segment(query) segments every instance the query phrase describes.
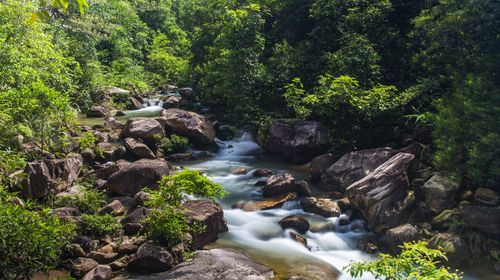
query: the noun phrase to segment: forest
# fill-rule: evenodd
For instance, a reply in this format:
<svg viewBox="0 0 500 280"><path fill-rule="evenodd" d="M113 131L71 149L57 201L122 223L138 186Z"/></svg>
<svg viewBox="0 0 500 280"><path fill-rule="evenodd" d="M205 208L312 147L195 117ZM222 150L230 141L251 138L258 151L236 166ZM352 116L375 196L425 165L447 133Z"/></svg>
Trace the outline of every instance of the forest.
<svg viewBox="0 0 500 280"><path fill-rule="evenodd" d="M231 221L250 205L237 206L232 199L239 191L226 186L216 162L226 148L238 156L240 135L251 134L264 152L254 157L262 166L239 158L241 167L231 165L224 176L242 176L255 168L264 180L247 182L245 187L260 183L263 189L258 198L248 195L257 214L297 200L304 211L278 221L289 240L287 228L293 228L292 239L311 240L313 227L309 212L327 218L334 215L306 208L339 207L336 216L363 220L366 224L364 231L376 233L377 241L366 242L363 251L377 243L381 253L372 263L346 257L349 268L335 267L354 278L364 274L389 279L459 279L463 274L454 270L483 265L492 273L475 279L488 279L500 270L500 2L494 0L49 0L0 0L0 279L29 279L36 273L48 271L70 271L57 279L110 279L124 269L134 272L165 272L191 258L207 258L218 249L196 252L222 235L216 245L225 249L235 226ZM276 262L250 256L274 271L274 276L259 275L260 279L295 279L274 266ZM165 279L198 279L197 267L176 278L170 273ZM133 118L134 113L162 106L151 118ZM288 172L268 166L273 161L290 164ZM380 186L378 197L362 191L368 186ZM307 176L291 172L307 163ZM223 268L236 274L237 265ZM266 203L282 201L269 208ZM317 279L334 279L327 274Z"/></svg>

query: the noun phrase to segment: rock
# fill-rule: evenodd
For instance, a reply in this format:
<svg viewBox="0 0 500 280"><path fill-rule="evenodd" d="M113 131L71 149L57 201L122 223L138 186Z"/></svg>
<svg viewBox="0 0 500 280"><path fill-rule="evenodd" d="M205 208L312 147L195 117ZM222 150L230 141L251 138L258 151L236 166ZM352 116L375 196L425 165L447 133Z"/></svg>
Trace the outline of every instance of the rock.
<svg viewBox="0 0 500 280"><path fill-rule="evenodd" d="M215 140L215 131L209 120L199 114L179 109L170 109L162 111L162 117L166 118L166 126L168 131L189 138L190 142L199 148L216 147Z"/></svg>
<svg viewBox="0 0 500 280"><path fill-rule="evenodd" d="M99 265L86 274L81 280L106 280L111 279L112 275L112 270L110 266L106 265Z"/></svg>
<svg viewBox="0 0 500 280"><path fill-rule="evenodd" d="M89 164L89 165L93 164L96 158L96 156L94 152L91 148L87 148L81 152L81 155L83 159L84 163Z"/></svg>
<svg viewBox="0 0 500 280"><path fill-rule="evenodd" d="M153 244L145 243L138 250L132 257L127 264L126 269L132 272L143 273L150 273L163 272L168 270L173 267L173 257L166 249Z"/></svg>
<svg viewBox="0 0 500 280"><path fill-rule="evenodd" d="M95 251L91 251L87 256L87 257L92 259L96 261L100 264L108 264L114 261L118 256L118 254L116 253L107 253Z"/></svg>
<svg viewBox="0 0 500 280"><path fill-rule="evenodd" d="M149 211L148 209L144 207L140 207L127 214L125 218L124 218L120 221L122 224L135 223L140 223L142 219L146 217Z"/></svg>
<svg viewBox="0 0 500 280"><path fill-rule="evenodd" d="M475 228L481 232L488 234L500 235L500 208L477 206L466 206L461 208L460 209L460 216L461 220L469 227Z"/></svg>
<svg viewBox="0 0 500 280"><path fill-rule="evenodd" d="M100 118L109 116L110 113L108 109L102 106L92 106L87 112L86 116L90 118Z"/></svg>
<svg viewBox="0 0 500 280"><path fill-rule="evenodd" d="M51 209L49 213L54 216L62 218L69 217L75 217L80 215L80 213L78 209L73 207L63 207L59 208Z"/></svg>
<svg viewBox="0 0 500 280"><path fill-rule="evenodd" d="M362 179L354 183L347 188L347 194L352 207L362 212L368 222L368 226L378 233L386 229L400 225L406 221L410 206L414 203L414 197L412 192L408 192L409 181L406 173L409 166L415 157L411 154L399 153L381 165L372 172Z"/></svg>
<svg viewBox="0 0 500 280"><path fill-rule="evenodd" d="M430 178L423 186L423 190L424 200L429 209L436 213L440 213L444 210L453 208L455 205L456 197L458 189L458 184L447 177L442 173L439 173Z"/></svg>
<svg viewBox="0 0 500 280"><path fill-rule="evenodd" d="M495 262L494 266L495 272L498 274L496 275L500 275L500 261L496 261L498 262Z"/></svg>
<svg viewBox="0 0 500 280"><path fill-rule="evenodd" d="M308 246L307 239L303 236L294 232L290 232L289 234L292 239L293 240L299 243L300 243L309 250L311 249Z"/></svg>
<svg viewBox="0 0 500 280"><path fill-rule="evenodd" d="M113 244L108 244L102 247L97 251L100 252L105 253L107 254L114 253L114 249L115 251L116 244L112 243Z"/></svg>
<svg viewBox="0 0 500 280"><path fill-rule="evenodd" d="M337 203L331 199L307 197L300 200L300 204L303 209L308 212L316 214L327 218L332 217L337 217L341 214L340 209Z"/></svg>
<svg viewBox="0 0 500 280"><path fill-rule="evenodd" d="M78 244L72 244L69 246L69 250L70 254L73 258L84 257L86 256L86 254L82 247Z"/></svg>
<svg viewBox="0 0 500 280"><path fill-rule="evenodd" d="M101 157L101 159L107 160L106 159L110 158L113 153L115 149L115 145L114 147L113 144L109 143L98 143L96 147L96 151L99 150L102 152ZM103 159L102 157L103 155L104 157Z"/></svg>
<svg viewBox="0 0 500 280"><path fill-rule="evenodd" d="M310 226L309 222L308 222L307 218L301 215L292 215L285 217L279 221L280 226L284 229L286 229L290 228L294 229L301 234L305 233L309 230Z"/></svg>
<svg viewBox="0 0 500 280"><path fill-rule="evenodd" d="M111 87L104 90L104 92L105 95L117 95L124 94L122 95L128 94L131 92L129 91L121 88L115 87Z"/></svg>
<svg viewBox="0 0 500 280"><path fill-rule="evenodd" d="M104 126L109 128L112 129L123 129L124 125L117 120L116 118L112 117L108 117L104 119Z"/></svg>
<svg viewBox="0 0 500 280"><path fill-rule="evenodd" d="M110 264L109 265L113 272L119 271L123 270L126 266L126 265L127 264L122 261L118 260L116 261L115 261Z"/></svg>
<svg viewBox="0 0 500 280"><path fill-rule="evenodd" d="M130 206L131 209L134 209L140 206L143 206L150 198L150 194L146 192L142 191L140 191L134 196Z"/></svg>
<svg viewBox="0 0 500 280"><path fill-rule="evenodd" d="M323 174L319 184L321 188L331 191L345 191L348 186L363 178L392 157L396 152L390 148L379 148L377 149L365 150L357 151L346 154L328 168Z"/></svg>
<svg viewBox="0 0 500 280"><path fill-rule="evenodd" d="M321 154L330 147L331 143L326 129L321 123L313 121L289 120L280 119L272 123L268 128L263 139L259 139L259 144L270 153L280 155L296 164L302 164L306 163L315 157Z"/></svg>
<svg viewBox="0 0 500 280"><path fill-rule="evenodd" d="M46 197L49 194L56 194L67 190L78 177L83 163L83 158L79 155L70 155L65 159L53 159L40 161L36 161L28 163L24 171L28 176L21 183L22 186L21 197L35 199Z"/></svg>
<svg viewBox="0 0 500 280"><path fill-rule="evenodd" d="M361 238L358 242L358 247L360 250L369 254L374 254L378 252L378 248L376 239L374 237L366 236L368 237Z"/></svg>
<svg viewBox="0 0 500 280"><path fill-rule="evenodd" d="M117 111L115 115L116 117L125 116L127 115L125 113L121 111Z"/></svg>
<svg viewBox="0 0 500 280"><path fill-rule="evenodd" d="M234 139L236 132L235 134L236 129L234 127L227 125L221 125L217 127L216 131L216 135L220 140L224 141L228 141Z"/></svg>
<svg viewBox="0 0 500 280"><path fill-rule="evenodd" d="M125 158L127 151L125 146L120 146L113 150L113 151L110 158L111 161L116 161Z"/></svg>
<svg viewBox="0 0 500 280"><path fill-rule="evenodd" d="M294 199L298 196L297 195L296 193L289 193L282 196L272 199L261 201L241 201L234 204L232 208L236 208L241 209L248 212L251 211L263 210L270 209L278 207L282 205L286 202Z"/></svg>
<svg viewBox="0 0 500 280"><path fill-rule="evenodd" d="M450 264L456 266L460 266L468 262L470 258L467 243L459 236L448 233L439 233L432 237L429 241L429 245L434 248L441 247L446 255Z"/></svg>
<svg viewBox="0 0 500 280"><path fill-rule="evenodd" d="M263 177L267 177L273 175L273 172L271 170L263 168L262 168L255 170L253 174L253 176Z"/></svg>
<svg viewBox="0 0 500 280"><path fill-rule="evenodd" d="M431 223L433 228L438 229L448 229L451 223L459 218L459 210L455 208L456 209L451 209L445 210L433 218L433 219Z"/></svg>
<svg viewBox="0 0 500 280"><path fill-rule="evenodd" d="M153 159L155 158L155 154L149 149L147 145L144 144L139 142L132 138L126 138L125 141L125 146L126 148L140 159Z"/></svg>
<svg viewBox="0 0 500 280"><path fill-rule="evenodd" d="M409 224L405 224L397 227L392 228L387 231L385 235L382 239L384 244L389 248L392 253L397 254L402 250L399 246L403 245L403 243L408 242L415 241L420 239L420 235L417 229L413 226Z"/></svg>
<svg viewBox="0 0 500 280"><path fill-rule="evenodd" d="M179 265L170 271L160 275L162 279L179 280L190 280L194 279L201 280L210 280L214 279L223 280L261 280L274 279L275 275L271 269L255 262L245 254L234 249L212 249L204 251L198 251L195 257L191 260L185 263Z"/></svg>
<svg viewBox="0 0 500 280"><path fill-rule="evenodd" d="M140 233L143 229L143 225L139 223L124 223L122 229L123 227L124 232L129 235L134 235Z"/></svg>
<svg viewBox="0 0 500 280"><path fill-rule="evenodd" d="M184 206L189 221L204 225L206 226L202 232L191 233L193 238L193 244L194 248L199 249L203 248L205 245L218 239L218 233L227 232L228 230L227 224L223 216L223 211L221 207L209 200L199 200L197 201L188 201Z"/></svg>
<svg viewBox="0 0 500 280"><path fill-rule="evenodd" d="M97 143L104 142L108 142L109 138L109 137L106 133L99 131L96 130L91 133L93 134L95 138Z"/></svg>
<svg viewBox="0 0 500 280"><path fill-rule="evenodd" d="M127 109L132 110L137 110L142 108L142 103L137 99L133 97L130 97L130 102L128 106L127 105Z"/></svg>
<svg viewBox="0 0 500 280"><path fill-rule="evenodd" d="M67 269L70 270L75 277L80 278L87 274L90 271L99 265L95 260L89 258L85 258L79 257L81 258L77 258L71 262L67 265Z"/></svg>
<svg viewBox="0 0 500 280"><path fill-rule="evenodd" d="M478 205L489 206L495 206L498 204L499 200L498 196L496 192L490 189L486 188L480 188L476 190L474 197L474 204Z"/></svg>
<svg viewBox="0 0 500 280"><path fill-rule="evenodd" d="M169 175L169 166L167 162L161 159L154 160L144 159L124 166L119 169L119 170L109 177L106 186L108 192L119 195L128 196L133 196L144 188L152 188L157 186L157 182L164 176Z"/></svg>
<svg viewBox="0 0 500 280"><path fill-rule="evenodd" d="M262 192L264 197L272 197L278 195L284 194L295 191L295 179L288 173L283 173L281 174L273 175L266 180L266 185L263 187Z"/></svg>
<svg viewBox="0 0 500 280"><path fill-rule="evenodd" d="M322 175L329 167L335 163L335 157L331 154L325 154L315 158L311 161L309 169L311 176L311 181L314 183L318 183L320 180Z"/></svg>
<svg viewBox="0 0 500 280"><path fill-rule="evenodd" d="M183 98L192 99L196 97L196 93L195 92L192 88L186 87L184 88L179 88L178 91Z"/></svg>
<svg viewBox="0 0 500 280"><path fill-rule="evenodd" d="M248 173L248 169L246 168L241 167L234 169L232 172L232 174L237 175L244 175Z"/></svg>
<svg viewBox="0 0 500 280"><path fill-rule="evenodd" d="M133 254L138 250L138 246L134 244L127 243L123 243L119 245L118 250L117 252L120 254L124 254L128 255L129 254Z"/></svg>
<svg viewBox="0 0 500 280"><path fill-rule="evenodd" d="M472 191L468 190L466 191L464 191L460 196L460 200L472 201L474 198L474 193Z"/></svg>
<svg viewBox="0 0 500 280"><path fill-rule="evenodd" d="M181 98L180 98L176 96L169 96L163 100L163 108L166 109L174 108L178 108L181 102Z"/></svg>
<svg viewBox="0 0 500 280"><path fill-rule="evenodd" d="M80 245L84 251L88 252L93 251L97 249L97 240L93 240L92 238L85 236L78 236L74 238L73 243Z"/></svg>
<svg viewBox="0 0 500 280"><path fill-rule="evenodd" d="M432 171L431 167L429 167L415 171L414 176L415 178L422 179L424 182L428 180L432 177Z"/></svg>
<svg viewBox="0 0 500 280"><path fill-rule="evenodd" d="M153 119L143 118L130 118L126 123L121 133L120 138L128 138L141 139L144 143L150 147L156 147L157 143L166 135L164 127L157 121Z"/></svg>
<svg viewBox="0 0 500 280"><path fill-rule="evenodd" d="M101 215L108 214L112 214L116 216L123 214L123 213L125 209L124 205L118 200L115 200L100 209L98 212Z"/></svg>
<svg viewBox="0 0 500 280"><path fill-rule="evenodd" d="M295 189L296 191L300 196L309 197L312 195L311 190L308 183L307 182L303 180L304 181L301 181L295 185Z"/></svg>
<svg viewBox="0 0 500 280"><path fill-rule="evenodd" d="M131 164L132 163L125 160L118 160L115 162L111 162L103 165L97 166L95 168L95 176L99 179L104 180L108 180L113 174Z"/></svg>

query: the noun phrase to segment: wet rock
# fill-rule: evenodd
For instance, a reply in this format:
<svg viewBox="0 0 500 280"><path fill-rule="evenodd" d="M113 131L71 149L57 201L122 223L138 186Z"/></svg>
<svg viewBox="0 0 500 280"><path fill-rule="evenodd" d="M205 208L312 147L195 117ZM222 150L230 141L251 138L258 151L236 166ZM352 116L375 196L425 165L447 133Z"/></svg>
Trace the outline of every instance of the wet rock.
<svg viewBox="0 0 500 280"><path fill-rule="evenodd" d="M86 256L86 254L82 247L78 244L71 244L69 247L69 252L70 254L73 258L84 257Z"/></svg>
<svg viewBox="0 0 500 280"><path fill-rule="evenodd" d="M110 113L108 109L103 106L92 106L87 112L86 116L90 118L100 118L104 117L109 116Z"/></svg>
<svg viewBox="0 0 500 280"><path fill-rule="evenodd" d="M266 180L266 185L263 187L262 192L264 197L271 197L295 191L295 179L288 173L283 173L281 174L273 175Z"/></svg>
<svg viewBox="0 0 500 280"><path fill-rule="evenodd" d="M273 175L273 172L271 170L263 168L262 168L255 170L253 174L253 176L263 177L267 177Z"/></svg>
<svg viewBox="0 0 500 280"><path fill-rule="evenodd" d="M147 145L144 144L139 142L132 138L126 138L124 142L127 149L128 150L135 155L140 159L153 159L155 158L155 154L149 149Z"/></svg>
<svg viewBox="0 0 500 280"><path fill-rule="evenodd" d="M232 171L232 174L237 175L244 175L248 173L248 169L247 168L239 167L241 168L237 168Z"/></svg>
<svg viewBox="0 0 500 280"><path fill-rule="evenodd" d="M112 275L112 270L110 266L104 265L99 265L86 274L81 280L107 280L111 279Z"/></svg>
<svg viewBox="0 0 500 280"><path fill-rule="evenodd" d="M362 212L368 222L368 226L378 233L386 229L400 225L406 221L409 210L414 201L414 197L412 192L408 192L409 181L406 173L409 166L415 157L410 154L399 153L381 165L372 172L362 179L354 183L347 188L347 194L352 207Z"/></svg>
<svg viewBox="0 0 500 280"><path fill-rule="evenodd" d="M112 117L108 117L104 119L104 126L111 129L123 129L124 125L117 120L116 118Z"/></svg>
<svg viewBox="0 0 500 280"><path fill-rule="evenodd" d="M308 212L323 216L324 217L337 217L341 214L340 209L338 205L334 200L322 198L307 197L300 200L300 204L303 209Z"/></svg>
<svg viewBox="0 0 500 280"><path fill-rule="evenodd" d="M166 124L167 130L179 135L187 137L196 146L202 148L213 148L218 146L215 143L215 131L209 120L199 114L179 109L170 109L162 111L162 115L166 120Z"/></svg>
<svg viewBox="0 0 500 280"><path fill-rule="evenodd" d="M307 239L303 236L294 232L290 232L289 234L292 239L293 240L301 244L309 250L311 249L308 246Z"/></svg>
<svg viewBox="0 0 500 280"><path fill-rule="evenodd" d="M100 209L98 212L101 215L108 214L112 214L116 216L123 214L123 213L125 209L124 205L118 200L115 200Z"/></svg>
<svg viewBox="0 0 500 280"><path fill-rule="evenodd" d="M429 244L435 248L440 247L444 249L444 252L448 258L451 265L458 266L465 264L470 258L468 249L467 244L461 237L448 233L439 233L430 239Z"/></svg>
<svg viewBox="0 0 500 280"><path fill-rule="evenodd" d="M181 98L174 96L169 96L163 100L163 107L164 109L177 108L179 107L181 102Z"/></svg>
<svg viewBox="0 0 500 280"><path fill-rule="evenodd" d="M360 250L369 254L374 254L378 252L379 251L378 249L377 240L373 237L368 236L368 237L361 238L358 242L358 247Z"/></svg>
<svg viewBox="0 0 500 280"><path fill-rule="evenodd" d="M88 258L81 258L81 257L72 261L66 265L67 269L71 271L72 275L73 275L78 278L80 278L87 274L90 271L99 265L95 260Z"/></svg>
<svg viewBox="0 0 500 280"><path fill-rule="evenodd" d="M466 206L460 208L460 214L461 220L468 226L476 229L484 233L489 234L500 235L500 208L477 206Z"/></svg>
<svg viewBox="0 0 500 280"><path fill-rule="evenodd" d="M221 207L209 200L200 200L198 201L190 201L184 204L184 207L189 221L204 225L206 226L202 232L192 233L193 241L193 246L198 249L200 249L207 244L218 239L218 234L224 232L228 231L227 224L223 216L223 211Z"/></svg>
<svg viewBox="0 0 500 280"><path fill-rule="evenodd" d="M219 139L223 141L227 141L231 140L235 137L236 131L237 130L233 127L228 125L221 125L217 127L216 131L216 135Z"/></svg>
<svg viewBox="0 0 500 280"><path fill-rule="evenodd" d="M429 209L436 213L439 213L447 209L452 209L455 205L457 192L458 190L458 184L450 179L442 173L439 173L430 178L423 186L423 190L424 200Z"/></svg>
<svg viewBox="0 0 500 280"><path fill-rule="evenodd" d="M321 177L326 170L332 165L335 163L335 157L331 154L324 154L313 159L310 164L310 168L309 168L311 176L311 180L313 183L317 183L320 181Z"/></svg>
<svg viewBox="0 0 500 280"><path fill-rule="evenodd" d="M301 215L293 215L285 217L283 219L279 221L280 226L284 229L292 228L301 234L305 233L309 230L310 226L308 221L307 218Z"/></svg>
<svg viewBox="0 0 500 280"><path fill-rule="evenodd" d="M115 148L112 153L110 157L111 162L112 161L116 161L122 159L124 159L126 155L127 151L125 146L120 146L116 148Z"/></svg>
<svg viewBox="0 0 500 280"><path fill-rule="evenodd" d="M195 257L191 260L185 263L179 265L170 271L160 275L163 279L180 280L190 280L194 279L203 280L210 280L214 279L223 280L260 280L273 279L275 276L271 269L255 262L245 254L234 249L212 249L204 251L198 251Z"/></svg>
<svg viewBox="0 0 500 280"><path fill-rule="evenodd" d="M143 159L119 168L119 170L109 177L106 186L108 192L119 195L128 196L133 196L144 188L152 188L157 186L157 182L164 176L169 175L169 166L167 162L161 159L153 160Z"/></svg>
<svg viewBox="0 0 500 280"><path fill-rule="evenodd" d="M28 175L21 183L22 187L21 196L24 198L33 198L31 199L43 198L50 194L56 194L67 190L73 183L77 179L83 164L83 158L79 155L70 155L65 159L55 159L31 162L26 165L24 172Z"/></svg>
<svg viewBox="0 0 500 280"><path fill-rule="evenodd" d="M382 239L382 242L388 247L391 252L395 254L399 253L401 250L400 246L404 244L402 243L414 241L420 239L420 235L418 231L414 226L409 224L405 224L388 230L385 235Z"/></svg>
<svg viewBox="0 0 500 280"><path fill-rule="evenodd" d="M157 121L153 119L143 118L130 118L125 125L121 133L120 138L128 138L141 139L144 143L150 147L155 147L160 140L165 137L165 130L163 126Z"/></svg>
<svg viewBox="0 0 500 280"><path fill-rule="evenodd" d="M295 185L295 189L297 193L301 196L308 197L312 195L311 190L309 186L308 182L304 181L301 181Z"/></svg>
<svg viewBox="0 0 500 280"><path fill-rule="evenodd" d="M323 174L319 184L321 188L331 191L345 191L348 186L363 178L392 157L396 152L390 148L380 148L374 149L357 151L346 154L328 168Z"/></svg>
<svg viewBox="0 0 500 280"><path fill-rule="evenodd" d="M118 254L114 253L107 253L95 251L91 251L87 256L87 257L92 259L96 261L100 264L108 264L114 261L118 256Z"/></svg>
<svg viewBox="0 0 500 280"><path fill-rule="evenodd" d="M119 245L117 252L120 254L133 254L138 250L138 246L134 244L128 243L123 243Z"/></svg>
<svg viewBox="0 0 500 280"><path fill-rule="evenodd" d="M163 272L168 270L173 267L173 258L171 254L166 249L156 245L145 243L138 250L132 257L127 264L126 269L132 272L143 273L148 273Z"/></svg>
<svg viewBox="0 0 500 280"><path fill-rule="evenodd" d="M289 120L280 119L272 123L268 128L263 139L260 139L259 144L270 153L280 155L296 164L302 164L306 163L315 157L321 154L330 147L331 143L326 130L321 123L313 121Z"/></svg>
<svg viewBox="0 0 500 280"><path fill-rule="evenodd" d="M486 188L480 188L476 190L474 197L474 204L478 205L489 206L495 206L498 204L499 200L498 196L496 192L490 189Z"/></svg>
<svg viewBox="0 0 500 280"><path fill-rule="evenodd" d="M290 201L296 198L298 194L294 193L289 193L282 196L277 197L273 199L270 199L262 201L241 201L234 204L232 208L236 208L241 209L248 212L253 211L271 209L278 207L279 207L285 203L285 202Z"/></svg>
<svg viewBox="0 0 500 280"><path fill-rule="evenodd" d="M137 110L142 108L142 103L137 99L133 97L130 97L130 101L128 107L127 105L127 109L132 110Z"/></svg>

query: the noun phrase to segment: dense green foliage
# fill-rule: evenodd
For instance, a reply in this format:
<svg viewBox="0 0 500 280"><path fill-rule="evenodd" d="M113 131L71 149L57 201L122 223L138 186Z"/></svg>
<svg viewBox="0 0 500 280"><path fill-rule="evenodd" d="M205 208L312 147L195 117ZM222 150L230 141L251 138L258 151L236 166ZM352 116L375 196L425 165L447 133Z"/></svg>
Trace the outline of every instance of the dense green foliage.
<svg viewBox="0 0 500 280"><path fill-rule="evenodd" d="M80 194L59 196L55 198L54 205L56 207L73 207L79 209L80 212L90 214L94 214L102 207L106 204L104 192L93 189L93 188L88 187L84 188Z"/></svg>
<svg viewBox="0 0 500 280"><path fill-rule="evenodd" d="M115 217L109 214L102 215L94 214L81 214L82 223L79 230L83 234L92 236L99 237L116 233L120 229L122 228L121 224L116 221Z"/></svg>
<svg viewBox="0 0 500 280"><path fill-rule="evenodd" d="M378 259L371 261L358 263L354 262L347 267L347 271L352 277L359 278L365 273L371 273L376 279L399 280L405 279L428 280L432 279L449 280L459 280L461 275L456 272L451 272L440 264L441 260L446 260L446 257L441 250L427 248L428 244L422 241L411 243L406 243L402 246L402 252L396 256L384 254L380 254Z"/></svg>
<svg viewBox="0 0 500 280"><path fill-rule="evenodd" d="M165 155L171 154L174 153L180 153L185 151L189 143L189 142L188 138L174 134L170 136L162 139L160 145L158 146L162 151Z"/></svg>
<svg viewBox="0 0 500 280"><path fill-rule="evenodd" d="M159 242L171 245L181 241L184 234L193 231L199 230L199 226L188 222L182 206L188 199L187 195L197 198L206 198L211 199L222 198L225 194L224 189L219 185L211 181L198 171L185 169L174 175L164 177L160 182L158 190L153 191L149 191L151 195L149 200L145 203L152 209L144 221L145 226L148 237Z"/></svg>
<svg viewBox="0 0 500 280"><path fill-rule="evenodd" d="M60 255L65 247L72 238L74 229L70 224L66 224L57 218L50 215L44 210L39 212L31 210L10 202L10 196L0 187L0 279L23 279L27 278L36 272L48 269L56 265Z"/></svg>

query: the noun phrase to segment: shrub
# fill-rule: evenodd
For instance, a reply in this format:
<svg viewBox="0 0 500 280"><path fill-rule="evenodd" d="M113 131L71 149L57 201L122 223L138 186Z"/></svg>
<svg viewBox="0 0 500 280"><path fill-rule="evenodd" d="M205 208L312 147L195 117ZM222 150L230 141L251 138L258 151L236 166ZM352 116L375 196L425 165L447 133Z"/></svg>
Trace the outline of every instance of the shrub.
<svg viewBox="0 0 500 280"><path fill-rule="evenodd" d="M50 268L56 264L62 251L72 238L74 230L73 226L65 223L55 217L51 216L45 211L36 212L8 202L8 197L0 187L0 279L23 279L28 278L36 272L46 270Z"/></svg>
<svg viewBox="0 0 500 280"><path fill-rule="evenodd" d="M412 279L420 280L428 279L455 280L460 279L459 271L451 272L446 268L440 265L440 260L447 260L445 254L439 249L431 249L427 247L428 243L424 241L418 241L420 242L406 243L402 246L402 252L396 256L392 256L387 254L380 254L378 259L367 262L352 262L347 268L347 272L353 277L358 278L363 276L366 272L370 273L377 279L397 280L404 279Z"/></svg>
<svg viewBox="0 0 500 280"><path fill-rule="evenodd" d="M164 138L161 142L159 146L159 147L163 152L165 154L179 153L185 151L189 142L188 138L174 134L169 137Z"/></svg>
<svg viewBox="0 0 500 280"><path fill-rule="evenodd" d="M89 131L82 134L79 140L79 147L80 151L82 151L88 148L92 149L96 146L96 142L97 140L93 133L90 131Z"/></svg>
<svg viewBox="0 0 500 280"><path fill-rule="evenodd" d="M195 224L189 224L183 211L182 203L187 201L187 194L199 198L208 198L213 200L225 196L225 192L222 186L212 182L198 171L190 170L184 170L174 175L165 177L160 182L159 189L155 191L150 191L151 196L146 205L152 209L144 221L147 236L151 239L156 240L164 244L173 245L181 240L184 234L188 232L195 232L200 230L199 226Z"/></svg>
<svg viewBox="0 0 500 280"><path fill-rule="evenodd" d="M103 236L113 234L117 232L121 227L121 226L112 215L107 214L105 215L96 215L84 214L81 216L82 220L82 224L80 228L81 233L92 236Z"/></svg>
<svg viewBox="0 0 500 280"><path fill-rule="evenodd" d="M8 184L11 179L8 175L17 170L22 169L26 165L26 161L25 157L21 154L14 151L0 151L0 184Z"/></svg>
<svg viewBox="0 0 500 280"><path fill-rule="evenodd" d="M56 198L55 205L58 207L74 207L79 209L83 213L92 214L96 212L105 205L105 196L104 192L87 187L83 189L81 195L69 195Z"/></svg>

